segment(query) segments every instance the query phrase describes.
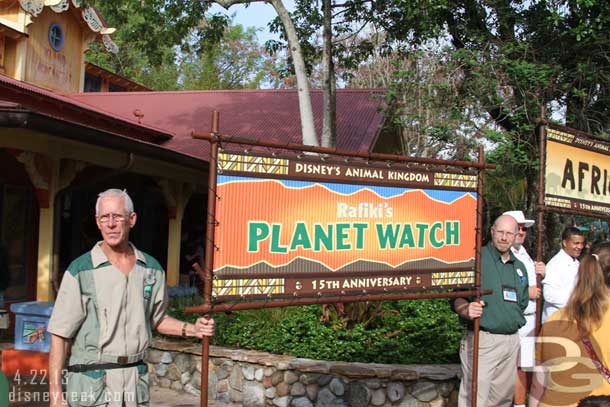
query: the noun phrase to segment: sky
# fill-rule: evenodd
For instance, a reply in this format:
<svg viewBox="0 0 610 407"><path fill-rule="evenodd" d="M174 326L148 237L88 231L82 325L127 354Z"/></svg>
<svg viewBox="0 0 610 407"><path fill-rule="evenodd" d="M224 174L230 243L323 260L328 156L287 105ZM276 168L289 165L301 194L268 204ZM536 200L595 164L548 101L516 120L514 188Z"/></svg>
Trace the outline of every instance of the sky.
<svg viewBox="0 0 610 407"><path fill-rule="evenodd" d="M208 11L210 13L217 13L229 15L235 14L234 24L240 24L245 27L255 27L259 29L257 36L260 43L263 43L268 40L278 38L276 34L270 34L267 24L274 19L277 15L273 7L269 4L262 2L254 2L247 7L243 5L236 5L232 6L227 10L217 4L213 4ZM294 0L284 0L285 7L290 11L294 10Z"/></svg>

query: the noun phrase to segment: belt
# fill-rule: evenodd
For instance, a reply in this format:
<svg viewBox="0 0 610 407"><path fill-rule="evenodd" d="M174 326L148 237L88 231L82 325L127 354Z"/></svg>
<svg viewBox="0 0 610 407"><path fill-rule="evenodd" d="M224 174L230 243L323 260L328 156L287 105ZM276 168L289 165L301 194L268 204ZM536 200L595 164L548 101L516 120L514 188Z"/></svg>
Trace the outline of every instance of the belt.
<svg viewBox="0 0 610 407"><path fill-rule="evenodd" d="M98 360L102 362L115 363L124 365L124 364L137 362L145 358L147 352L143 351L135 354L127 355L117 355L107 354L95 355L96 357L92 360Z"/></svg>
<svg viewBox="0 0 610 407"><path fill-rule="evenodd" d="M517 333L519 331L517 331L510 333L503 333L493 332L483 328L480 328L479 331L482 332L483 332L496 335L513 335ZM468 329L469 332L474 332L474 328L469 326Z"/></svg>
<svg viewBox="0 0 610 407"><path fill-rule="evenodd" d="M76 364L68 366L67 369L69 372L78 373L96 370L106 370L127 368L140 366L141 365L145 365L144 361L142 360L136 362L130 363L109 363L87 364Z"/></svg>

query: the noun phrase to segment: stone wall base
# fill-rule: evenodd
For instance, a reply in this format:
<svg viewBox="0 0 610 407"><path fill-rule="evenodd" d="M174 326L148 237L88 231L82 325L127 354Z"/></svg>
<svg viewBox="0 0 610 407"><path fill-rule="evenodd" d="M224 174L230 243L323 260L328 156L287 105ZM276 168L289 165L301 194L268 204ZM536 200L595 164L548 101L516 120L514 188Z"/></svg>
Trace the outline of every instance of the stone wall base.
<svg viewBox="0 0 610 407"><path fill-rule="evenodd" d="M317 361L254 351L229 349L211 346L210 351L208 385L208 398L227 403L240 403L245 407L370 407L456 407L459 382L459 365L394 365ZM151 386L158 386L200 395L201 381L201 345L191 343L156 340L147 357Z"/></svg>

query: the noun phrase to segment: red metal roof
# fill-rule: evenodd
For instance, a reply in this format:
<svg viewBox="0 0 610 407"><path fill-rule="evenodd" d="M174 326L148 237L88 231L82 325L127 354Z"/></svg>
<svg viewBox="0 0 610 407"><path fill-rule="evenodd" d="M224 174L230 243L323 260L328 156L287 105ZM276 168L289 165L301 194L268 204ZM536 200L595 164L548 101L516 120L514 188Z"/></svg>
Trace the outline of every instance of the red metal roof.
<svg viewBox="0 0 610 407"><path fill-rule="evenodd" d="M9 107L11 103L20 106L47 116L83 126L97 129L143 141L156 143L171 139L173 135L171 131L144 124L139 124L135 121L124 118L115 114L111 111L107 111L89 104L85 104L74 98L68 97L52 91L17 80L0 73L0 98L3 102L3 107Z"/></svg>
<svg viewBox="0 0 610 407"><path fill-rule="evenodd" d="M66 95L71 99L112 114L119 118L138 123L138 115L142 124L165 130L172 133L175 137L162 143L163 147L208 161L208 143L191 138L192 130L210 132L212 111L220 111L220 124L219 129L222 134L279 143L302 143L298 98L296 90L233 90L228 91L135 92L83 93ZM337 150L367 152L372 149L383 121L383 115L381 111L383 91L376 89L350 89L337 91ZM321 90L315 90L311 92L317 134L321 134L323 97Z"/></svg>
<svg viewBox="0 0 610 407"><path fill-rule="evenodd" d="M134 139L154 143L166 149L199 159L208 160L209 144L191 137L191 131L207 132L211 130L211 116L214 109L220 112L220 132L226 135L283 144L298 144L302 142L297 90L265 90L142 92L81 93L64 95L13 79L0 73L0 101L4 108L17 105L50 117ZM371 152L383 122L383 89L344 89L337 91L337 149L345 151ZM316 130L319 136L322 125L323 96L321 90L312 90L312 100Z"/></svg>

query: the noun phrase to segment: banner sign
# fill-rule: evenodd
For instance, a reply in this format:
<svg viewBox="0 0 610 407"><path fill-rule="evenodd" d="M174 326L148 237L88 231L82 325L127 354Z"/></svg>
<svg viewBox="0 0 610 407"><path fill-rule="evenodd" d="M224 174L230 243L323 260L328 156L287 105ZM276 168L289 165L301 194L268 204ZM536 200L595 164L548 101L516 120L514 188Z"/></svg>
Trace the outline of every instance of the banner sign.
<svg viewBox="0 0 610 407"><path fill-rule="evenodd" d="M578 132L563 128L547 127L546 132L545 200L545 206L581 212L589 212L593 215L603 214L607 217L610 216L610 143L587 137Z"/></svg>
<svg viewBox="0 0 610 407"><path fill-rule="evenodd" d="M476 231L477 175L473 172L450 172L429 168L389 167L384 163L354 163L322 161L318 158L296 159L220 154L218 163L215 243L213 295L218 299L335 295L397 291L453 288L473 285Z"/></svg>

